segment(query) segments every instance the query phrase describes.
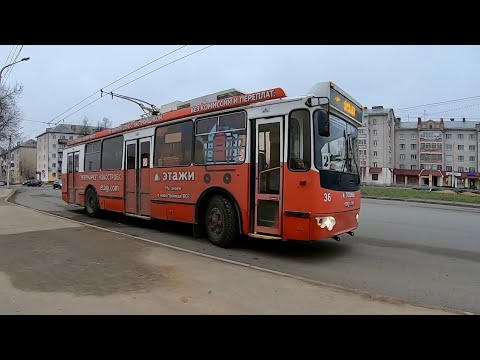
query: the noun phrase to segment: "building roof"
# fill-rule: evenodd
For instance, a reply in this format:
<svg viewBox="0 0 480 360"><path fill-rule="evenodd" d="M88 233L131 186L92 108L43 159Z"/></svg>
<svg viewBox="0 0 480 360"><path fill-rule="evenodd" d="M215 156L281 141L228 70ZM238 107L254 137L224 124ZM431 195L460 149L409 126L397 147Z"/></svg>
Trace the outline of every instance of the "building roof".
<svg viewBox="0 0 480 360"><path fill-rule="evenodd" d="M471 130L475 129L475 125L478 123L471 121L464 121L466 122L460 121L444 121L444 128L447 129L467 129Z"/></svg>
<svg viewBox="0 0 480 360"><path fill-rule="evenodd" d="M37 138L47 133L56 133L75 134L82 135L84 126L83 125L67 124L59 124L54 127L48 128L46 128L45 132L44 132L37 136ZM98 131L98 128L94 126L88 126L89 133L92 133Z"/></svg>
<svg viewBox="0 0 480 360"><path fill-rule="evenodd" d="M28 140L22 143L18 146L16 146L16 148L19 147L31 147L36 148L37 142L35 140L31 139Z"/></svg>
<svg viewBox="0 0 480 360"><path fill-rule="evenodd" d="M406 129L404 130L411 129L418 129L418 123L416 122L401 122L397 123L398 126L394 129L397 130L401 130Z"/></svg>
<svg viewBox="0 0 480 360"><path fill-rule="evenodd" d="M36 148L37 143L35 140L31 139L28 140L18 145L11 148L11 151L13 151L17 149L18 148L25 147L32 148ZM8 149L1 149L0 147L0 155L4 155L8 153Z"/></svg>
<svg viewBox="0 0 480 360"><path fill-rule="evenodd" d="M443 122L444 126L444 129L455 130L475 130L476 126L478 123L477 122L469 121L445 121ZM397 123L397 126L395 130L399 130L416 129L418 128L418 122L406 121L401 121Z"/></svg>
<svg viewBox="0 0 480 360"><path fill-rule="evenodd" d="M373 109L364 109L364 115L387 115L392 111L393 113L393 109L389 108L377 108Z"/></svg>

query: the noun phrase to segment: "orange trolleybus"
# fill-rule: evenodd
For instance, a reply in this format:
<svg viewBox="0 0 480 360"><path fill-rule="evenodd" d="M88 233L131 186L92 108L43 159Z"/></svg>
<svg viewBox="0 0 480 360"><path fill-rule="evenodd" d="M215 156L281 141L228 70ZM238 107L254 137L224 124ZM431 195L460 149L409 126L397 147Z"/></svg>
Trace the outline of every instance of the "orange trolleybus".
<svg viewBox="0 0 480 360"><path fill-rule="evenodd" d="M351 234L358 227L360 207L360 187L357 128L361 126L363 107L348 94L330 81L315 84L310 95L289 98L280 87L248 94L237 92L218 93L184 103L178 102L163 106L158 113L108 129L70 141L65 149L62 170L62 197L65 202L84 206L87 214L93 218L105 210L148 219L152 218L178 221L195 225L194 229L205 233L213 244L223 247L231 246L239 234L255 238L307 241L331 238L338 240L340 234Z"/></svg>

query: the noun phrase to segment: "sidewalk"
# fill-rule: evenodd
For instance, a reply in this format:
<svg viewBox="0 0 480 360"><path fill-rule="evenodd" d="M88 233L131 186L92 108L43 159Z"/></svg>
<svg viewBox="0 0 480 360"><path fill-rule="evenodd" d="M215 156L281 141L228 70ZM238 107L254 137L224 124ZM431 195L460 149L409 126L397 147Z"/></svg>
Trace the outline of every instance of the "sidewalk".
<svg viewBox="0 0 480 360"><path fill-rule="evenodd" d="M322 286L283 276L192 254L142 241L128 236L105 231L48 215L4 202L5 192L3 188L0 192L0 288L0 314L448 314L447 312L410 305L399 301L385 301L365 295L326 286Z"/></svg>

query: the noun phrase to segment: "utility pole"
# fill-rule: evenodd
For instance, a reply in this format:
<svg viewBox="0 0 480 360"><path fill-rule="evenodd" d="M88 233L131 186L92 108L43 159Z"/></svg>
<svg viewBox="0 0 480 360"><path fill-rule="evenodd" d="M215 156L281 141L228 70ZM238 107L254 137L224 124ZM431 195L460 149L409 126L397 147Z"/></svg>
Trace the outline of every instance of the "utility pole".
<svg viewBox="0 0 480 360"><path fill-rule="evenodd" d="M9 139L8 153L7 170L7 187L9 190L10 186L10 179L11 161L11 136L10 134Z"/></svg>

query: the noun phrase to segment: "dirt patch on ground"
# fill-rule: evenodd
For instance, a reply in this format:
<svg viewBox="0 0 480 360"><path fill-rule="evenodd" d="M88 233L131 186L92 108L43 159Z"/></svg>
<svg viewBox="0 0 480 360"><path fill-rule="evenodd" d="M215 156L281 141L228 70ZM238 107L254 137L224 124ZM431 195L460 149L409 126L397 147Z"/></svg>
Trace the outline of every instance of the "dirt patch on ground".
<svg viewBox="0 0 480 360"><path fill-rule="evenodd" d="M8 275L13 286L24 291L59 292L65 292L77 295L90 295L103 296L116 293L137 292L147 292L156 287L172 286L177 282L176 269L171 266L163 266L146 262L143 255L151 249L152 245L138 241L126 240L124 236L83 227L72 229L62 229L32 232L0 236L0 271Z"/></svg>
<svg viewBox="0 0 480 360"><path fill-rule="evenodd" d="M469 192L465 192L461 193L462 195L473 196L478 196L476 197L480 196L480 194L473 193Z"/></svg>
<svg viewBox="0 0 480 360"><path fill-rule="evenodd" d="M451 190L439 190L441 191L436 191L436 193L452 194L455 194L455 192Z"/></svg>

